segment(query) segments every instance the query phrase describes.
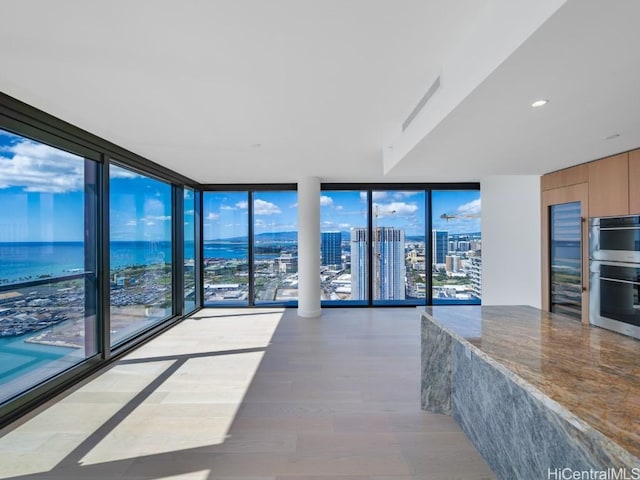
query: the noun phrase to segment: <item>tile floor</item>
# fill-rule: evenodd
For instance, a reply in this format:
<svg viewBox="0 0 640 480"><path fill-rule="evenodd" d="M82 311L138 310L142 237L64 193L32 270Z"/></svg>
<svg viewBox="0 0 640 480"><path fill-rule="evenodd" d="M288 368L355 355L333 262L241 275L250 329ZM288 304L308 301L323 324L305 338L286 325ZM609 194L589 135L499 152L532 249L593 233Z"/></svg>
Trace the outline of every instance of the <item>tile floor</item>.
<svg viewBox="0 0 640 480"><path fill-rule="evenodd" d="M451 417L424 412L419 408L420 348L420 324L418 311L411 308L325 309L320 319L298 319L295 309L205 309L130 354L76 388L13 425L0 432L0 479L111 480L175 479L196 480L370 480L491 479L496 478Z"/></svg>

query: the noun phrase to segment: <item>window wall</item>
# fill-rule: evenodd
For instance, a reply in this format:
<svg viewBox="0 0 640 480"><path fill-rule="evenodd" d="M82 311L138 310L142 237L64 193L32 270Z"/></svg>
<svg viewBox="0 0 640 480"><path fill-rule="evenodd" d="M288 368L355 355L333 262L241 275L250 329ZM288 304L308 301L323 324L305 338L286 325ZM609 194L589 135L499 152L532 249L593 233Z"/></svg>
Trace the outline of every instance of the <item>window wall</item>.
<svg viewBox="0 0 640 480"><path fill-rule="evenodd" d="M419 305L445 303L478 304L481 298L480 192L476 185L465 189L448 188L438 185L403 185L399 188L381 188L374 185L357 185L350 189L342 189L339 184L324 185L321 194L321 274L322 301L324 305Z"/></svg>
<svg viewBox="0 0 640 480"><path fill-rule="evenodd" d="M203 305L296 305L298 296L298 216L295 184L239 186L201 191L190 180L0 93L0 211L0 422L34 404L39 397L104 365L113 354L122 352ZM334 185L323 190L321 198L321 267L323 303L361 305L452 303L479 303L481 292L480 194L477 185L450 187L422 185Z"/></svg>
<svg viewBox="0 0 640 480"><path fill-rule="evenodd" d="M322 294L321 298L323 302L341 302L366 305L368 298L369 256L368 209L368 191L356 190L323 191L320 199L321 211L321 282Z"/></svg>
<svg viewBox="0 0 640 480"><path fill-rule="evenodd" d="M432 269L432 298L434 304L480 303L482 287L481 269L482 265L481 212L480 190L461 190L432 190L432 230L431 235L432 253L431 257Z"/></svg>
<svg viewBox="0 0 640 480"><path fill-rule="evenodd" d="M170 185L117 165L110 165L110 291L111 305L110 318L111 346L116 345L145 329L164 320L172 315L172 206Z"/></svg>
<svg viewBox="0 0 640 480"><path fill-rule="evenodd" d="M196 262L196 223L197 219L196 214L196 192L190 188L185 188L183 196L184 240L183 270L184 274L184 291L183 295L184 301L184 310L186 314L196 309L197 291L197 272L198 270Z"/></svg>
<svg viewBox="0 0 640 480"><path fill-rule="evenodd" d="M97 185L97 164L91 160L4 130L0 130L0 404L93 356L98 352L96 310L96 254L95 219L97 215L96 191Z"/></svg>
<svg viewBox="0 0 640 480"><path fill-rule="evenodd" d="M425 224L426 198L425 191L403 190L373 190L372 195L373 227L372 232L372 275L374 304L400 303L405 304L424 304L426 288L425 251L426 247L425 236Z"/></svg>
<svg viewBox="0 0 640 480"><path fill-rule="evenodd" d="M236 191L203 191L203 214L204 306L231 305L293 305L297 304L298 284L297 210L297 192L288 188L264 190L255 187Z"/></svg>
<svg viewBox="0 0 640 480"><path fill-rule="evenodd" d="M249 192L230 192L204 192L203 197L203 215L204 301L204 305L249 305Z"/></svg>
<svg viewBox="0 0 640 480"><path fill-rule="evenodd" d="M200 307L200 197L191 180L163 167L0 93L0 426L13 420L58 389L104 366L114 354L123 352L180 319L180 315ZM174 268L174 259L185 267Z"/></svg>
<svg viewBox="0 0 640 480"><path fill-rule="evenodd" d="M253 258L255 305L271 303L296 305L298 297L298 257L297 234L297 191L255 191L253 195Z"/></svg>

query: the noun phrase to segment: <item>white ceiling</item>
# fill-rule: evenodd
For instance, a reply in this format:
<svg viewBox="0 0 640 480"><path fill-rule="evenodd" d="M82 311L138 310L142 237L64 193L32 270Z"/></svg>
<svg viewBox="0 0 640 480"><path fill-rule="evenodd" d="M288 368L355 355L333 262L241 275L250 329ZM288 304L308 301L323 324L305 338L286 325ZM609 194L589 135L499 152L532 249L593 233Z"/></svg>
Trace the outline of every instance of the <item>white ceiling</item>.
<svg viewBox="0 0 640 480"><path fill-rule="evenodd" d="M640 2L633 0L618 0L611 2L596 0L570 0L562 6L442 120L430 130L420 132L420 140L408 148L394 166L391 160L386 167L392 175L414 174L445 179L475 179L494 174L540 174L640 147L640 30L636 24L640 14ZM531 102L541 98L548 99L550 103L539 109L530 108ZM614 139L605 139L614 134L621 135Z"/></svg>
<svg viewBox="0 0 640 480"><path fill-rule="evenodd" d="M639 3L635 0L536 0L151 0L92 2L81 0L3 0L2 7L0 90L202 183L290 182L311 174L327 181L474 181L491 174L537 174L640 146L640 104ZM402 123L439 74L443 85L404 134ZM539 96L549 98L550 104L537 112L527 106ZM433 105L446 100L451 107L434 114ZM481 40L493 37L481 54L464 55L485 45ZM456 88L456 77L467 80L467 90ZM622 135L614 140L602 140L613 132Z"/></svg>

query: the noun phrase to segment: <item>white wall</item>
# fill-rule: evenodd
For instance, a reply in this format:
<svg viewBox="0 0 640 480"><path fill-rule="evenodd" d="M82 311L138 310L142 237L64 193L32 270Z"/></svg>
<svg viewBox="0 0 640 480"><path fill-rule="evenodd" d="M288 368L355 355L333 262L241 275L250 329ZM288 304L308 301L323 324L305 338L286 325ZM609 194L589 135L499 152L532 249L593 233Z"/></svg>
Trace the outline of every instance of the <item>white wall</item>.
<svg viewBox="0 0 640 480"><path fill-rule="evenodd" d="M496 175L481 178L482 219L482 304L487 305L529 305L540 308L541 299L540 190L540 177L536 175L517 176L513 175Z"/></svg>

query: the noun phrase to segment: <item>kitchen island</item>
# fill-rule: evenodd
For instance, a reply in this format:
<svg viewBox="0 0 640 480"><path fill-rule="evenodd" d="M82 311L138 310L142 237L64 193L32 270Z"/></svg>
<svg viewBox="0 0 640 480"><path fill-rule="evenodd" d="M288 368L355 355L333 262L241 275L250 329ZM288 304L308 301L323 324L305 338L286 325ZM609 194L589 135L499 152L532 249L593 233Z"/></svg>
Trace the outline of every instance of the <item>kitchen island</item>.
<svg viewBox="0 0 640 480"><path fill-rule="evenodd" d="M628 478L640 478L640 341L596 327L581 324L578 320L524 306L433 306L422 311L422 374L421 397L423 409L452 415L485 458L498 477L503 479L524 478L532 479L562 478L561 471L603 471L607 469L623 469Z"/></svg>

